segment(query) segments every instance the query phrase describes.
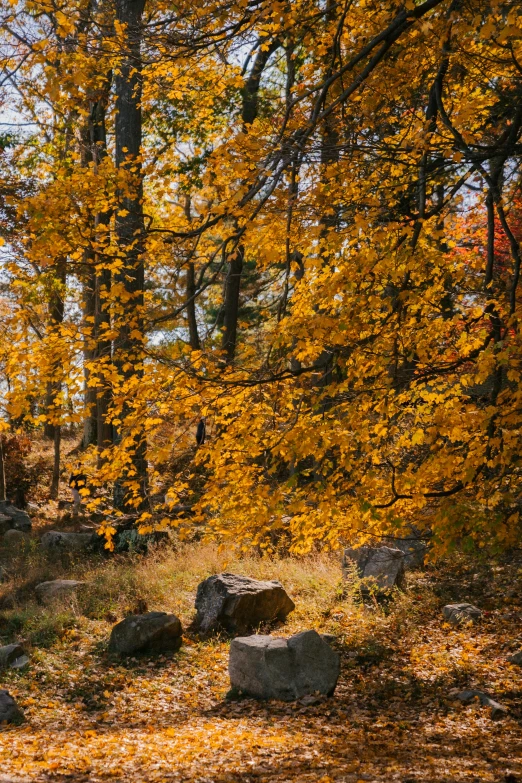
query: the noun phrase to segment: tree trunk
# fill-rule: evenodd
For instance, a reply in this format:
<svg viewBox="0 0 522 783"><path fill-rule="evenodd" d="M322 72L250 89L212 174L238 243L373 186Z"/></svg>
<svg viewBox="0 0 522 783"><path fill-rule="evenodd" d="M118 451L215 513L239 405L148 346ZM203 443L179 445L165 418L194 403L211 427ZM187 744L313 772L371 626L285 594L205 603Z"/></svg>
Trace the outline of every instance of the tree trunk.
<svg viewBox="0 0 522 783"><path fill-rule="evenodd" d="M129 381L143 376L144 306L143 220L141 155L142 132L141 98L142 92L141 55L142 16L146 0L116 0L116 17L124 32L125 37L121 63L115 79L115 144L116 166L125 173L125 189L119 192L116 228L121 266L113 277L122 294L117 337L114 346L114 362L124 394L128 393ZM135 508L137 503L145 501L147 473L145 432L134 425L132 439L127 430L133 406L125 399L120 417L122 422L115 434L117 443L121 443L124 433L128 439L131 463L115 486L114 501L118 508ZM126 479L133 483L138 482L139 489L131 491L126 484Z"/></svg>
<svg viewBox="0 0 522 783"><path fill-rule="evenodd" d="M84 436L83 445L96 444L99 452L112 444L112 425L108 420L108 411L111 399L110 386L103 376L101 364L110 362L112 355L112 342L104 336L110 325L110 315L108 311L108 304L111 285L111 271L103 268L99 271L102 262L99 252L93 250L89 256L90 267L84 290L86 333L89 334L89 324L92 336L85 349L85 379L86 383L85 398L86 417L84 423ZM86 162L92 162L96 171L99 164L107 155L106 122L106 113L113 73L109 73L100 90L91 100L84 144ZM94 216L93 236L97 245L106 245L111 215L109 210ZM89 386L90 372L88 362L95 362L97 379L96 386Z"/></svg>
<svg viewBox="0 0 522 783"><path fill-rule="evenodd" d="M96 387L89 384L91 375L90 364L94 360L96 352L95 345L95 301L96 277L93 252L85 259L88 269L83 291L84 337L84 403L85 407L83 435L83 447L85 448L97 442L97 418L96 414L97 394Z"/></svg>
<svg viewBox="0 0 522 783"><path fill-rule="evenodd" d="M189 344L193 350L200 350L200 343L196 313L196 306L195 301L196 295L195 272L195 264L191 261L188 262L186 277L186 303L187 317L189 329ZM192 222L191 207L191 197L187 195L185 201L185 214L190 224Z"/></svg>
<svg viewBox="0 0 522 783"><path fill-rule="evenodd" d="M189 262L186 275L186 287L187 315L189 330L189 339L190 345L193 350L200 350L200 342L196 315L195 296L195 267L193 262Z"/></svg>
<svg viewBox="0 0 522 783"><path fill-rule="evenodd" d="M242 247L238 247L234 255L230 258L225 291L223 331L222 342L222 349L225 354L225 360L228 364L233 361L235 355L237 335L237 329L239 310L239 303L241 279L244 252Z"/></svg>
<svg viewBox="0 0 522 783"><path fill-rule="evenodd" d="M97 345L97 357L99 373L103 376L103 366L107 365L109 368L112 358L112 341L104 335L110 327L110 314L108 310L108 299L111 288L111 270L102 270L96 280L96 323ZM97 445L100 463L102 462L101 453L113 444L113 426L108 414L112 398L110 382L101 376L97 389Z"/></svg>
<svg viewBox="0 0 522 783"><path fill-rule="evenodd" d="M51 410L53 402L53 386L51 382L48 382L47 384L45 400L44 407L46 414ZM50 440L54 440L54 424L48 421L46 421L44 425L44 437Z"/></svg>
<svg viewBox="0 0 522 783"><path fill-rule="evenodd" d="M234 359L236 351L241 281L244 257L244 248L240 245L230 258L227 276L225 283L223 311L223 331L221 348L225 355L225 363L230 364ZM246 134L250 125L257 119L259 105L258 100L261 77L271 55L280 46L280 42L276 39L271 42L267 48L260 48L242 91L242 115L243 129Z"/></svg>
<svg viewBox="0 0 522 783"><path fill-rule="evenodd" d="M60 470L61 435L61 424L56 424L54 428L54 453L53 474L50 495L51 499L57 500L59 492Z"/></svg>
<svg viewBox="0 0 522 783"><path fill-rule="evenodd" d="M5 467L3 445L3 436L4 435L0 434L0 502L6 502L6 486Z"/></svg>
<svg viewBox="0 0 522 783"><path fill-rule="evenodd" d="M95 352L94 344L95 334L94 318L95 314L95 287L96 277L94 252L91 246L85 250L83 260L86 270L86 276L83 282L83 297L84 371L84 421L82 445L86 448L96 442L96 390L90 383L91 370L90 365L94 358ZM92 111L82 129L81 148L81 167L88 167L93 161L93 153L91 139ZM91 215L92 227L94 227L94 215Z"/></svg>
<svg viewBox="0 0 522 783"><path fill-rule="evenodd" d="M50 331L58 333L63 322L65 302L66 270L66 258L59 258L56 265L55 287L49 301L50 321ZM59 420L51 423L54 443L54 462L53 475L50 493L54 500L58 495L61 439L61 429ZM47 413L51 412L55 419L59 419L61 412L56 408L55 399L60 393L62 386L61 378L50 381L48 389L48 400ZM55 364L53 368L53 374L60 377L61 369L60 364Z"/></svg>

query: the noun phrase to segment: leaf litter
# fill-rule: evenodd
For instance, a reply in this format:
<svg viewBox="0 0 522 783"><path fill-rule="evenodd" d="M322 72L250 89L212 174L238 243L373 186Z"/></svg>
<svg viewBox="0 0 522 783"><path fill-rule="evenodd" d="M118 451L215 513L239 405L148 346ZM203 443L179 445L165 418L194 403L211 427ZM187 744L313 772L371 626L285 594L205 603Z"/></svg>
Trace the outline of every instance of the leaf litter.
<svg viewBox="0 0 522 783"><path fill-rule="evenodd" d="M173 656L119 660L106 654L107 623L85 619L49 649L33 650L29 670L3 673L3 684L18 701L28 721L20 727L5 727L0 735L1 780L18 781L193 781L197 783L274 782L353 783L364 781L514 783L522 780L522 712L521 669L506 659L520 641L522 596L512 588L520 583L520 570L514 562L496 572L489 569L486 595L481 581L474 581L467 564L451 564L411 576L409 589L387 606L364 605L352 596L337 598L318 614L312 590L303 591L300 611L274 633L285 634L304 628L309 615L319 630L335 634L342 657L342 674L334 697L306 699L293 703L228 700L228 642L225 638L203 641L188 633L182 650ZM458 590L486 610L481 624L454 627L443 621L440 608ZM463 704L451 698L454 688L482 690L507 707L507 715L496 721L477 698Z"/></svg>

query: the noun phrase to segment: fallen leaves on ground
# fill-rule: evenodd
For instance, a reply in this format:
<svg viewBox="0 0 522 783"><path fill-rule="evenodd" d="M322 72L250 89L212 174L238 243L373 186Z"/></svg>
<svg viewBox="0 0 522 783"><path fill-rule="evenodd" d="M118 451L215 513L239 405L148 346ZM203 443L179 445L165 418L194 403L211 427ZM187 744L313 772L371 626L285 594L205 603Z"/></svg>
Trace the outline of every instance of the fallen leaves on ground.
<svg viewBox="0 0 522 783"><path fill-rule="evenodd" d="M107 623L87 621L49 650L35 650L28 672L4 674L3 681L25 712L27 723L0 733L1 773L16 781L194 781L198 783L244 783L251 781L335 783L364 781L514 783L522 778L522 716L521 669L505 659L520 637L521 601L510 594L519 582L519 564L488 570L487 588L469 572L443 569L412 576L409 591L389 607L353 607L349 599L337 601L325 618L323 630L336 631L342 656L342 674L335 696L308 706L300 703L228 701L228 643L225 639L202 642L191 636L177 655L121 661L106 655ZM444 622L439 608L458 591L458 598L472 599L487 612L481 624L453 628ZM489 710L476 703L466 706L451 700L448 693L454 686L484 689L510 709L505 720L492 721ZM289 621L285 634L303 627L303 614Z"/></svg>

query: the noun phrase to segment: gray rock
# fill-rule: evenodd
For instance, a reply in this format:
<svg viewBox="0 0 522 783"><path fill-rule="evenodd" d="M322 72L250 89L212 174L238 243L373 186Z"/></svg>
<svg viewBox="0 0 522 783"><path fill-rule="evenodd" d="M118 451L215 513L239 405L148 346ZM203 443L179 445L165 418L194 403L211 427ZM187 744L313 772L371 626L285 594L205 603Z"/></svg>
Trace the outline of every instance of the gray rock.
<svg viewBox="0 0 522 783"><path fill-rule="evenodd" d="M522 650L519 651L507 657L508 662L518 665L522 666Z"/></svg>
<svg viewBox="0 0 522 783"><path fill-rule="evenodd" d="M30 514L35 514L39 513L40 509L40 508L36 503L32 502L28 502L26 505L27 512Z"/></svg>
<svg viewBox="0 0 522 783"><path fill-rule="evenodd" d="M6 502L0 502L0 513L4 516L8 517L11 521L10 527L20 530L27 533L31 531L32 524L29 516L25 511L21 510Z"/></svg>
<svg viewBox="0 0 522 783"><path fill-rule="evenodd" d="M74 580L63 580L59 579L44 582L36 586L35 590L38 600L43 604L47 605L55 601L67 599L74 596L78 588L88 583Z"/></svg>
<svg viewBox="0 0 522 783"><path fill-rule="evenodd" d="M42 548L48 551L52 550L63 551L85 551L94 548L98 537L92 533L65 532L59 531L47 531L41 538L41 544Z"/></svg>
<svg viewBox="0 0 522 783"><path fill-rule="evenodd" d="M131 655L138 652L145 652L160 653L178 650L182 643L182 627L179 618L174 615L163 612L150 612L140 615L131 615L113 627L109 643L109 651L123 655Z"/></svg>
<svg viewBox="0 0 522 783"><path fill-rule="evenodd" d="M12 529L13 524L11 518L0 512L0 535L4 535L8 530Z"/></svg>
<svg viewBox="0 0 522 783"><path fill-rule="evenodd" d="M15 660L11 663L9 668L18 670L25 668L29 664L30 660L28 656L24 654Z"/></svg>
<svg viewBox="0 0 522 783"><path fill-rule="evenodd" d="M321 633L320 635L322 639L326 642L331 645L336 643L337 639L336 635L327 633Z"/></svg>
<svg viewBox="0 0 522 783"><path fill-rule="evenodd" d="M11 644L6 646L0 647L0 669L5 668L20 668L19 666L15 666L17 660L25 656L25 651L19 644Z"/></svg>
<svg viewBox="0 0 522 783"><path fill-rule="evenodd" d="M365 545L358 548L348 548L344 550L343 565L345 576L349 576L354 563L360 580L364 580L362 586L364 592L376 592L381 595L388 592L394 587L401 587L404 582L405 569L404 565L405 557L402 551L385 546L373 547Z"/></svg>
<svg viewBox="0 0 522 783"><path fill-rule="evenodd" d="M18 548L22 546L29 541L29 537L27 533L21 531L15 528L11 528L5 532L2 538L4 543L11 548Z"/></svg>
<svg viewBox="0 0 522 783"><path fill-rule="evenodd" d="M24 719L23 713L18 706L15 701L10 695L7 690L2 689L0 692L0 723L21 723Z"/></svg>
<svg viewBox="0 0 522 783"><path fill-rule="evenodd" d="M498 703L487 694L481 691L475 690L467 690L459 691L457 688L449 692L450 698L456 699L466 704L470 703L476 698L478 699L482 706L488 706L491 710L491 717L495 719L503 717L507 714L508 710L506 707Z"/></svg>
<svg viewBox="0 0 522 783"><path fill-rule="evenodd" d="M299 633L287 639L261 635L234 638L230 646L229 669L231 685L234 690L259 699L276 699L286 701L293 701L307 695L319 693L330 696L334 692L340 671L340 657L318 633L312 630Z"/></svg>
<svg viewBox="0 0 522 783"><path fill-rule="evenodd" d="M2 566L0 566L0 583L1 583L6 580L7 574L7 573L4 567Z"/></svg>
<svg viewBox="0 0 522 783"><path fill-rule="evenodd" d="M482 613L480 609L468 603L460 603L456 604L450 604L443 607L443 615L446 620L456 625L466 622L475 621L482 617Z"/></svg>
<svg viewBox="0 0 522 783"><path fill-rule="evenodd" d="M208 578L198 586L195 606L197 611L196 624L202 634L221 629L231 633L242 634L257 627L261 623L284 619L296 607L279 581L260 581L246 577L227 573L222 573Z"/></svg>

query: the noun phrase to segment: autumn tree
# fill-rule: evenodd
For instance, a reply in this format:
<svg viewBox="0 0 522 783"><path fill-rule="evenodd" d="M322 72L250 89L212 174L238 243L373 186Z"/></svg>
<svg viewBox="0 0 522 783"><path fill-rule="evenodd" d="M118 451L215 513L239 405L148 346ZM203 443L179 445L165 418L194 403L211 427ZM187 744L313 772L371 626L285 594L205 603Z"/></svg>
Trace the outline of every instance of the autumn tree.
<svg viewBox="0 0 522 783"><path fill-rule="evenodd" d="M142 524L160 509L143 505L159 489L222 538L269 547L283 534L294 551L405 532L413 526L432 538L439 552L456 542L511 546L520 535L518 425L520 401L519 309L520 237L514 205L520 184L520 10L516 2L433 0L398 3L328 2L180 4L118 0L113 4L69 4L52 12L37 3L3 8L4 62L20 95L20 111L29 117L42 102L50 105L71 136L65 166L57 154L35 198L16 198L21 232L9 261L14 289L22 279L25 293L15 304L29 318L39 275L21 273L27 263L58 279L57 260L64 259L69 283L55 356L74 356L61 376L78 418L87 417L85 458L100 485L115 485L117 506L142 509ZM31 137L35 152L29 163L21 142L14 148L13 165L26 176L50 164L42 126ZM48 329L30 343L37 387L60 378L43 360ZM202 414L208 417L210 439L195 452L193 427ZM182 466L174 476L163 470L169 459ZM87 295L81 320L77 280ZM21 385L15 383L10 396L22 403ZM80 378L88 383L84 406Z"/></svg>

